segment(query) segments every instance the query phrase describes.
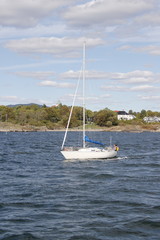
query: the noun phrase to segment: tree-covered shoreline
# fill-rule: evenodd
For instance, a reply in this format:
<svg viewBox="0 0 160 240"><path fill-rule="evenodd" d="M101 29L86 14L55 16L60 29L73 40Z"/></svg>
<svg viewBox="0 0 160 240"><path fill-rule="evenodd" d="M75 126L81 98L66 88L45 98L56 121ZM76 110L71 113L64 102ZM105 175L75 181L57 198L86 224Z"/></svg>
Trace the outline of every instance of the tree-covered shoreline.
<svg viewBox="0 0 160 240"><path fill-rule="evenodd" d="M29 129L33 131L37 129L46 130L62 130L66 127L71 107L66 105L59 104L56 106L48 107L45 105L41 106L34 104L29 105L20 105L11 107L0 105L0 117L1 129L3 129L5 125L12 125L12 129L14 130L14 125L18 129ZM143 121L144 116L151 117L155 116L160 117L160 112L154 112L150 110L143 110L140 112L134 112L130 109L129 113L134 115L136 118L132 120L128 121L120 120L120 122L117 118L117 113L107 108L97 111L93 111L86 109L86 125L87 129L109 129L107 130L122 128L129 125L133 128L137 125L141 126L145 129L156 129L159 123L154 124L148 124ZM75 105L74 109L70 124L70 129L81 130L82 126L82 107L76 106Z"/></svg>

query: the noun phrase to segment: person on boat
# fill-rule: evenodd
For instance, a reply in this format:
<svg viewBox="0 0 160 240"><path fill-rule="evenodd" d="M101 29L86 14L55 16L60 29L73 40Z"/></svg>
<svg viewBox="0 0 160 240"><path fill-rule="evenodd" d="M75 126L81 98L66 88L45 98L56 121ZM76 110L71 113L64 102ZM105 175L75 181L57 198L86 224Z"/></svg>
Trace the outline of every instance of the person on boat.
<svg viewBox="0 0 160 240"><path fill-rule="evenodd" d="M117 144L114 144L114 149L115 151L119 151L119 146L118 148Z"/></svg>

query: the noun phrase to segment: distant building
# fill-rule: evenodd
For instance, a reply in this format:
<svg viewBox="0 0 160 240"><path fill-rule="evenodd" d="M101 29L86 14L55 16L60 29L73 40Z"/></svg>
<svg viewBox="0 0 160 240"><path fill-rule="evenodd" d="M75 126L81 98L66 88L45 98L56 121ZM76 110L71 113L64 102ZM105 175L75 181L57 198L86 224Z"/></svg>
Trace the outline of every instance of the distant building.
<svg viewBox="0 0 160 240"><path fill-rule="evenodd" d="M114 111L117 112L117 116L118 120L132 120L137 117L134 116L134 115L126 113L125 111Z"/></svg>
<svg viewBox="0 0 160 240"><path fill-rule="evenodd" d="M155 117L144 117L143 120L148 123L159 122L160 122L160 117L159 117L153 116Z"/></svg>

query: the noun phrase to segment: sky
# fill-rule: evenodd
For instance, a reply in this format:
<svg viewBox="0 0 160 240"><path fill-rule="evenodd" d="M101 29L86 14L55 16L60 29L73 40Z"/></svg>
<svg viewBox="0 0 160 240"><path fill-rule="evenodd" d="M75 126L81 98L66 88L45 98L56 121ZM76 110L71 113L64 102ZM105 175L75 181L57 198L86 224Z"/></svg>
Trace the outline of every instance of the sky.
<svg viewBox="0 0 160 240"><path fill-rule="evenodd" d="M71 106L73 97L82 66L83 43L86 42L86 85L85 89L86 103L86 108L92 110L97 111L106 108L113 110L138 111L144 110L160 111L160 0L154 0L57 0L0 0L0 101L0 105L21 104L33 103L51 106L61 103ZM80 105L79 100L81 99L80 95L76 105Z"/></svg>

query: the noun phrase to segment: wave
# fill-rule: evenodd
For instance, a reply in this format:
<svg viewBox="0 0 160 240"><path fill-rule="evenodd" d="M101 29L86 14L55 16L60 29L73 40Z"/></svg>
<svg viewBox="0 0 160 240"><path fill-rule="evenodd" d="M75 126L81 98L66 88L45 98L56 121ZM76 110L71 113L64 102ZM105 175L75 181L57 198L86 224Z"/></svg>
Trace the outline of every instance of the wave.
<svg viewBox="0 0 160 240"><path fill-rule="evenodd" d="M70 237L69 240L98 240L101 239L96 237L92 235L87 234L89 235L75 235Z"/></svg>
<svg viewBox="0 0 160 240"><path fill-rule="evenodd" d="M154 221L149 218L145 218L143 219L132 221L131 221L125 225L130 228L130 227L134 228L138 227L139 228L152 228L152 230L158 229L156 230L160 229L160 221Z"/></svg>
<svg viewBox="0 0 160 240"><path fill-rule="evenodd" d="M127 156L120 156L116 158L118 159L116 160L120 160L129 159L129 157Z"/></svg>
<svg viewBox="0 0 160 240"><path fill-rule="evenodd" d="M33 235L30 233L24 233L20 235L13 235L7 236L2 238L2 240L42 240L42 238L37 237Z"/></svg>
<svg viewBox="0 0 160 240"><path fill-rule="evenodd" d="M93 160L87 159L83 159L79 160L75 159L71 159L67 160L65 159L62 161L67 163L70 162L68 163L73 162L78 162L76 163L81 162L85 162L89 161L87 162L96 161L104 161L102 162L107 161L113 161L126 159L130 158L127 156L121 156L117 157L104 159L91 159Z"/></svg>

